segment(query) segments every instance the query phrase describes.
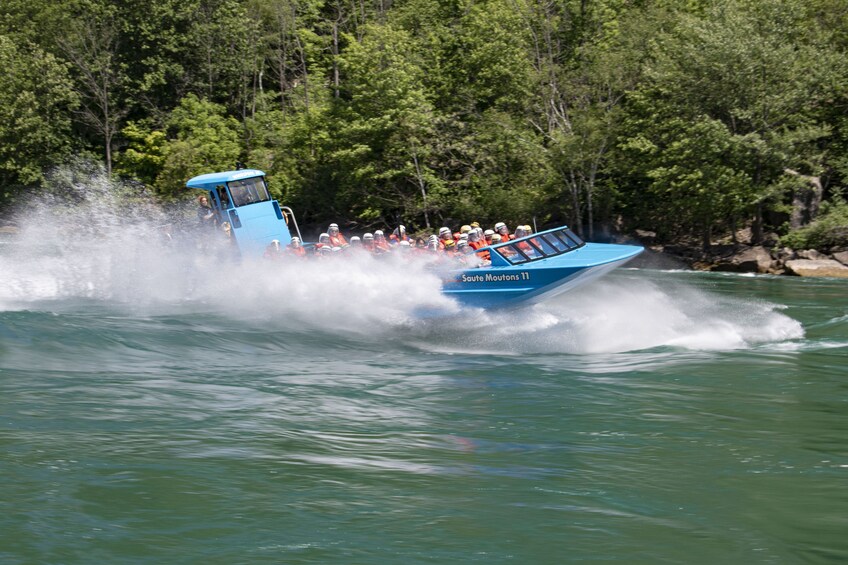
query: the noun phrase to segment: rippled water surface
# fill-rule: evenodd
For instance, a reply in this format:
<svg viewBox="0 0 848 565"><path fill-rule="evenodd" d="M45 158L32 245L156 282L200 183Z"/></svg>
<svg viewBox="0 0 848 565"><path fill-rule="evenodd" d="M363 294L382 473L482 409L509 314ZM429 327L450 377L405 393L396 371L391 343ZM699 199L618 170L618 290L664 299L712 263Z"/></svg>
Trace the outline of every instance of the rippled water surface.
<svg viewBox="0 0 848 565"><path fill-rule="evenodd" d="M848 559L848 290L846 281L626 270L539 307L500 313L458 310L438 294L438 282L390 265L369 264L273 271L262 265L213 277L137 250L128 256L76 248L46 257L24 241L0 253L0 555L1 563L549 563L611 561L627 563L845 563ZM440 316L420 316L421 307L442 309Z"/></svg>

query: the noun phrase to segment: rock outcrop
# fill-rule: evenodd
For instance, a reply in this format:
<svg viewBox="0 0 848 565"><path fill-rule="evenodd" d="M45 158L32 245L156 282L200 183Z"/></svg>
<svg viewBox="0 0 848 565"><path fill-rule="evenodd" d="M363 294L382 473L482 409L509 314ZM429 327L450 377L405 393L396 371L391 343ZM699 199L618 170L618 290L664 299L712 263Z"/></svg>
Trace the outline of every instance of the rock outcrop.
<svg viewBox="0 0 848 565"><path fill-rule="evenodd" d="M848 266L845 265L833 259L797 259L786 261L785 266L787 271L791 274L807 277L829 277L848 278Z"/></svg>
<svg viewBox="0 0 848 565"><path fill-rule="evenodd" d="M717 261L710 269L714 271L766 273L772 272L775 262L770 252L761 246L744 248L740 253L733 255L728 258Z"/></svg>

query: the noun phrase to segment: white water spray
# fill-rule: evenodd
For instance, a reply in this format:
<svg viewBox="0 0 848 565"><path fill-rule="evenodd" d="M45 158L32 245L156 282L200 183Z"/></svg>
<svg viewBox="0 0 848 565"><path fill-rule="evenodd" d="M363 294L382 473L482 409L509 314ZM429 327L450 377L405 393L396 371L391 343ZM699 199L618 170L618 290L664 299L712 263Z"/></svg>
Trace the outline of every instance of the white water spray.
<svg viewBox="0 0 848 565"><path fill-rule="evenodd" d="M134 315L175 314L204 311L258 324L265 328L361 335L431 349L469 353L600 353L628 351L666 346L688 349L733 349L800 338L804 334L799 323L779 312L775 305L712 295L684 285L653 282L632 273L609 277L544 304L514 310L489 311L462 309L440 292L440 280L423 261L406 261L396 257L376 259L367 255L321 260L229 262L209 253L192 238L170 239L174 221L192 224L193 216L160 209L154 202L107 180L103 175L82 175L68 171L58 183L65 187L64 198L43 199L23 209L16 220L22 231L0 250L0 310L49 309L51 303L75 304L81 299L99 301L112 308L123 308ZM440 313L439 317L420 318L421 311Z"/></svg>

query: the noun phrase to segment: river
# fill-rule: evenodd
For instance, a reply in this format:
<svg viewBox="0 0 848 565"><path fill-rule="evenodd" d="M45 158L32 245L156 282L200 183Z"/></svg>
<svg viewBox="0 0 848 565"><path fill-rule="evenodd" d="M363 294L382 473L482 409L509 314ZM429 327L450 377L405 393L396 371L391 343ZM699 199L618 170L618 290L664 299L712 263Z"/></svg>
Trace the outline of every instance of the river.
<svg viewBox="0 0 848 565"><path fill-rule="evenodd" d="M274 270L265 265L237 270L204 261L201 253L165 255L155 245L139 245L135 232L100 223L98 237L68 237L37 221L0 253L0 563L335 563L341 564L618 562L627 563L845 563L848 559L848 291L847 281L625 269L548 303L510 313L457 309L438 293L438 281L425 273L371 261L338 268L312 264Z"/></svg>

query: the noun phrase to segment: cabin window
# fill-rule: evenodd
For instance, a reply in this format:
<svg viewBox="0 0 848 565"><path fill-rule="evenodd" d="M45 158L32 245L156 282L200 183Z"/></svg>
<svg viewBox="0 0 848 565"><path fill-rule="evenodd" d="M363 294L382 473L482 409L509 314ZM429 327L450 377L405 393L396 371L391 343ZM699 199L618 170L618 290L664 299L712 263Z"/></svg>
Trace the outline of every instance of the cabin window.
<svg viewBox="0 0 848 565"><path fill-rule="evenodd" d="M558 253L556 249L551 246L550 244L543 240L539 237L535 237L527 240L540 250L542 254L546 256L551 255L555 255Z"/></svg>
<svg viewBox="0 0 848 565"><path fill-rule="evenodd" d="M530 259L519 249L512 245L507 246L503 247L497 249L498 253L507 259L510 263L515 264L524 263Z"/></svg>
<svg viewBox="0 0 848 565"><path fill-rule="evenodd" d="M574 247L578 247L583 246L585 242L570 229L566 228L560 232L574 242Z"/></svg>
<svg viewBox="0 0 848 565"><path fill-rule="evenodd" d="M544 240L550 244L554 247L560 252L564 252L568 250L570 246L563 242L553 234L546 234L542 236Z"/></svg>
<svg viewBox="0 0 848 565"><path fill-rule="evenodd" d="M256 177L247 179L228 182L228 186L233 200L233 204L237 207L271 200L268 190L262 177Z"/></svg>
<svg viewBox="0 0 848 565"><path fill-rule="evenodd" d="M221 208L225 209L229 209L231 207L229 197L226 188L222 185L220 185L215 188L220 202Z"/></svg>

